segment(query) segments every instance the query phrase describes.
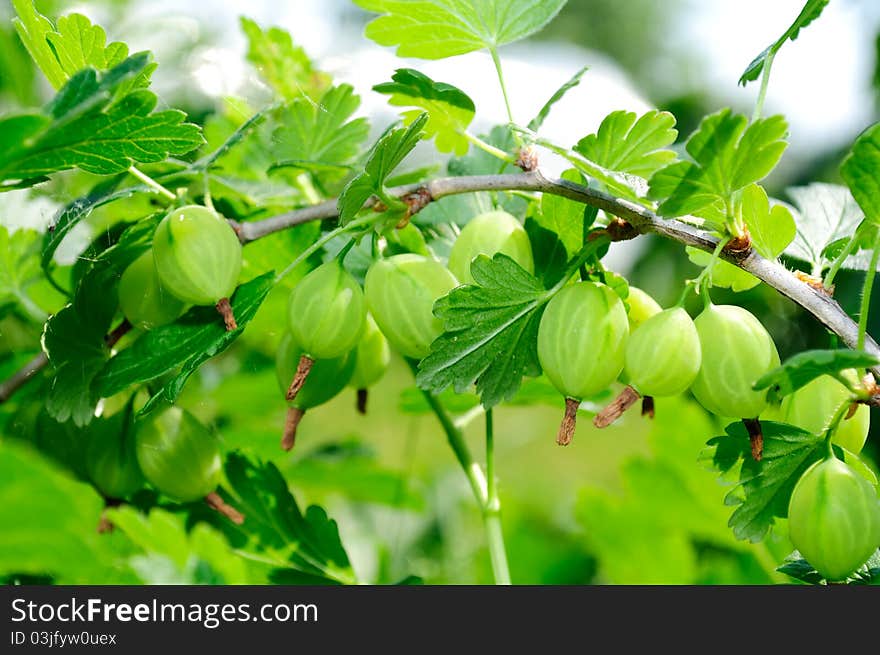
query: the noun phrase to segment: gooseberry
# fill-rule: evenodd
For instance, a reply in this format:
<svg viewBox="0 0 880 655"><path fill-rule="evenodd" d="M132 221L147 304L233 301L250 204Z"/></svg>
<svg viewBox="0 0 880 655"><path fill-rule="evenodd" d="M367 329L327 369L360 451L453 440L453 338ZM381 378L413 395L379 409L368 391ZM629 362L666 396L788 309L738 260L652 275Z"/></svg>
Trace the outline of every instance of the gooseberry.
<svg viewBox="0 0 880 655"><path fill-rule="evenodd" d="M625 307L617 294L606 285L592 282L579 282L562 288L548 303L540 322L538 333L538 356L545 373L556 389L566 397L566 410L557 438L557 444L567 445L573 437L578 406L581 399L604 390L617 378L623 368L629 328Z"/></svg>
<svg viewBox="0 0 880 655"><path fill-rule="evenodd" d="M693 321L684 309L679 307L663 311L648 318L631 334L626 348L625 370L633 387L643 395L656 396L670 396L680 394L689 388L698 374L701 363L701 353L699 337Z"/></svg>
<svg viewBox="0 0 880 655"><path fill-rule="evenodd" d="M367 389L379 381L384 375L387 370L390 360L390 352L388 341L379 329L371 315L367 314L364 331L355 352L355 368L348 386L357 390L357 408L360 413L366 413L367 395Z"/></svg>
<svg viewBox="0 0 880 655"><path fill-rule="evenodd" d="M137 460L134 430L128 412L124 411L105 420L93 423L86 451L86 466L90 479L98 490L106 497L114 499L124 499L142 487L145 481Z"/></svg>
<svg viewBox="0 0 880 655"><path fill-rule="evenodd" d="M630 285L626 302L629 307L628 318L631 333L650 317L661 312L662 308L651 296L641 289Z"/></svg>
<svg viewBox="0 0 880 655"><path fill-rule="evenodd" d="M161 284L181 301L195 305L215 305L223 317L228 331L237 328L229 301L229 297L236 287L241 267L242 257L241 243L229 223L217 213L203 206L191 205L171 210L160 223L155 232L153 242L154 259Z"/></svg>
<svg viewBox="0 0 880 655"><path fill-rule="evenodd" d="M463 284L472 284L474 280L470 270L473 259L482 254L491 258L498 253L506 254L529 273L535 272L531 245L526 231L517 219L505 211L497 210L478 215L468 222L457 237L450 252L448 266L451 273Z"/></svg>
<svg viewBox="0 0 880 655"><path fill-rule="evenodd" d="M294 399L287 401L289 405L282 444L282 448L289 451L294 445L298 424L307 410L327 402L345 388L352 376L356 362L355 351L350 351L339 357L315 360L310 372ZM295 375L303 350L289 332L282 337L276 356L276 373L279 386L283 393L287 391L290 381Z"/></svg>
<svg viewBox="0 0 880 655"><path fill-rule="evenodd" d="M861 566L874 552L880 543L880 504L875 487L847 464L832 456L811 466L798 481L792 493L788 510L790 540L805 559L829 581L842 581Z"/></svg>
<svg viewBox="0 0 880 655"><path fill-rule="evenodd" d="M152 250L148 250L127 267L121 277L118 287L118 294L121 310L129 322L134 326L144 330L149 330L174 321L184 310L185 304L167 290L160 282Z"/></svg>
<svg viewBox="0 0 880 655"><path fill-rule="evenodd" d="M400 254L377 261L370 268L365 279L365 296L368 309L391 346L407 357L421 359L429 354L431 344L443 331L442 321L433 315L433 307L436 300L458 285L456 278L442 264L423 256L411 254Z"/></svg>

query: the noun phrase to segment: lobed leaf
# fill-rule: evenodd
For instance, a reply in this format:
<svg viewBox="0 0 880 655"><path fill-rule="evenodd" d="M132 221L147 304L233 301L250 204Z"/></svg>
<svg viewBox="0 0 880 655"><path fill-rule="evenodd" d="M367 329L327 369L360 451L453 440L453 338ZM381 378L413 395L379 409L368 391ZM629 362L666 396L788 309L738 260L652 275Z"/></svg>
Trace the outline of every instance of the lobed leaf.
<svg viewBox="0 0 880 655"><path fill-rule="evenodd" d="M422 136L422 131L428 119L428 114L423 112L405 128L393 129L381 137L370 151L363 171L352 179L346 186L339 197L338 204L340 225L344 225L352 220L371 196L384 194L384 184L389 175L415 147Z"/></svg>
<svg viewBox="0 0 880 655"><path fill-rule="evenodd" d="M756 462L750 455L749 437L744 425L739 422L727 425L726 435L708 441L710 447L725 454L717 459L729 470L739 460L743 461L737 486L726 495L725 504L737 506L729 520L729 525L738 539L758 542L764 537L776 518L787 518L788 506L793 488L805 470L825 455L824 436L811 434L791 425L766 421L762 421L764 447L762 459Z"/></svg>
<svg viewBox="0 0 880 655"><path fill-rule="evenodd" d="M350 562L340 539L337 525L321 507L312 505L303 513L288 488L287 482L273 463L253 460L238 452L227 455L225 467L232 504L247 517L241 528L250 538L249 548L273 554L279 565L273 576L275 582L297 583L348 584L356 582Z"/></svg>
<svg viewBox="0 0 880 655"><path fill-rule="evenodd" d="M674 163L659 170L651 177L648 197L662 202L657 210L663 215L673 217L696 213L718 201L729 203L735 192L766 177L779 161L787 145L784 139L787 133L787 124L782 116L776 116L758 120L750 124L745 116L732 114L729 108L705 118L686 144L687 151L694 160Z"/></svg>
<svg viewBox="0 0 880 655"><path fill-rule="evenodd" d="M759 378L753 386L755 390L770 389L771 401L775 401L798 390L822 375L829 375L836 377L843 371L850 369L864 369L880 364L880 358L870 353L844 349L837 350L810 350L799 353L791 357L780 366Z"/></svg>
<svg viewBox="0 0 880 655"><path fill-rule="evenodd" d="M528 273L506 255L496 254L492 260L482 254L474 260L470 269L477 284L460 286L436 302L434 312L444 323L444 333L434 341L429 355L420 363L416 383L422 388L437 393L452 385L458 393L466 391L475 383L483 405L488 408L512 397L520 387L523 375L536 376L542 371L537 356L537 330L544 306L551 296L536 278Z"/></svg>
<svg viewBox="0 0 880 655"><path fill-rule="evenodd" d="M362 8L382 15L372 20L366 27L365 35L382 46L396 46L397 56L427 59L439 59L487 48L493 49L499 46L528 37L541 29L555 17L568 0L353 0Z"/></svg>
<svg viewBox="0 0 880 655"><path fill-rule="evenodd" d="M136 163L152 163L164 161L170 155L185 154L204 143L199 126L183 122L185 115L176 109L153 113L157 100L155 95L145 90L133 91L114 101L115 92L143 72L149 62L146 56L135 55L101 76L93 69L86 69L77 74L59 92L47 108L48 116L13 117L0 123L0 131L5 131L12 121L12 135L5 135L0 145L0 182L35 178L76 167L91 173L106 175L123 172Z"/></svg>
<svg viewBox="0 0 880 655"><path fill-rule="evenodd" d="M331 177L337 179L346 173L355 162L369 133L369 122L365 117L351 119L360 104L360 99L349 84L343 84L331 88L322 96L317 104L306 98L298 98L282 111L279 120L280 125L274 132L273 156L280 160L272 167L291 166L308 170L321 169L322 178Z"/></svg>
<svg viewBox="0 0 880 655"><path fill-rule="evenodd" d="M473 119L475 111L474 103L463 91L452 85L435 81L415 69L398 69L392 77L392 82L377 85L372 88L378 93L390 95L389 104L396 106L420 108L404 112L404 122L408 124L422 113L418 110L428 111L428 119L424 127L426 139L435 138L435 143L439 152L456 154L460 156L466 154L469 148L469 142L464 134Z"/></svg>

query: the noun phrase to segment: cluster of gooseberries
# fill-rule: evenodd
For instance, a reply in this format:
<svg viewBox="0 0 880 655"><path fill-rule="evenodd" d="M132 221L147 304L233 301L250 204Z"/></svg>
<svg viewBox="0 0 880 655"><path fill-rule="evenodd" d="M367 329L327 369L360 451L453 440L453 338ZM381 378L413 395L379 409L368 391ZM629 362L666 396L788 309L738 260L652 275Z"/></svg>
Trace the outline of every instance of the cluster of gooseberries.
<svg viewBox="0 0 880 655"><path fill-rule="evenodd" d="M571 442L581 401L604 391L618 381L626 385L619 397L593 419L596 427L606 427L642 397L644 413L653 416L653 397L675 396L689 390L704 408L720 417L744 420L752 440L752 456L759 461L763 452L759 418L781 421L829 438L828 456L804 472L791 495L789 523L792 542L827 580L842 580L862 565L880 542L880 506L874 486L852 467L836 457L830 443L842 447L853 457L862 449L869 429L869 410L852 396L859 383L855 370L833 377L824 375L785 398L781 406L768 406L767 393L753 389L755 381L781 363L772 338L756 317L740 306L707 304L694 320L681 305L665 310L642 290L630 286L627 298L600 281L585 279L566 283L547 304L539 323L537 353L546 377L565 398L565 413L556 438L561 446ZM472 284L471 264L477 255L505 254L530 273L535 269L528 235L516 218L501 210L475 216L460 232L450 252L448 265L419 254L395 254L373 262L362 285L342 266L342 255L332 258L307 274L290 293L286 330L276 356L277 380L289 406L281 444L286 451L293 447L298 424L307 410L330 400L348 386L358 390L358 410L366 411L367 389L381 379L388 367L391 348L413 361L424 358L444 328L433 312L435 301L460 284ZM209 208L190 206L171 211L158 226L151 249L133 262L123 274L119 288L121 308L131 323L146 330L175 320L187 305L216 305L230 330L236 328L228 298L235 288L241 264L241 246L229 224ZM90 473L95 484L109 497L125 497L141 487L145 479L171 499L186 502L205 497L218 509L223 503L214 492L221 469L216 439L191 414L173 407L138 429L134 439L96 439L90 448Z"/></svg>

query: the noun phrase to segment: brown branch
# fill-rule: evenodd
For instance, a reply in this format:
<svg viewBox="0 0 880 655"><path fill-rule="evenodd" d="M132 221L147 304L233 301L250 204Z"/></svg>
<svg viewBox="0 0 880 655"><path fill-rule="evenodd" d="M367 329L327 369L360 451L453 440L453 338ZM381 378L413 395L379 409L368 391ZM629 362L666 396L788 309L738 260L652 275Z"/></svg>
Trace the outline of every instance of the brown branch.
<svg viewBox="0 0 880 655"><path fill-rule="evenodd" d="M688 217L665 219L640 204L562 179L548 179L539 171L521 173L440 178L431 181L392 188L388 192L395 197L403 197L421 191L435 200L454 195L484 191L529 191L553 194L598 208L629 223L641 234L653 233L708 252L714 252L718 242L714 236L690 224ZM730 263L752 274L805 309L849 347L856 348L858 343L858 326L828 294L806 283L778 262L764 258L752 249L738 253L722 252L721 257ZM314 220L334 219L338 216L336 199L255 222L244 223L239 226L242 242L249 242L280 230ZM863 350L880 355L880 346L868 336ZM377 199L371 198L364 206L369 208L375 205ZM880 377L880 365L871 370Z"/></svg>

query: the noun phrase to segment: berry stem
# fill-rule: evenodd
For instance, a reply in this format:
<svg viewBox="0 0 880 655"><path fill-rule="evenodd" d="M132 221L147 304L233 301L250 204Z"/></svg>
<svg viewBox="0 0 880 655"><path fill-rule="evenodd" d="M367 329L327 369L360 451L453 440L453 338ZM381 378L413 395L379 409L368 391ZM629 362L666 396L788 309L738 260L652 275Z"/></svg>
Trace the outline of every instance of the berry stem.
<svg viewBox="0 0 880 655"><path fill-rule="evenodd" d="M632 386L627 385L614 400L610 403L595 416L593 420L594 426L601 429L610 425L639 400L642 396Z"/></svg>
<svg viewBox="0 0 880 655"><path fill-rule="evenodd" d="M218 312L223 318L227 333L237 329L237 324L232 307L228 298L221 298L217 303L215 307Z"/></svg>
<svg viewBox="0 0 880 655"><path fill-rule="evenodd" d="M650 419L654 419L655 415L655 409L654 400L653 396L649 396L645 395L642 400L641 415Z"/></svg>
<svg viewBox="0 0 880 655"><path fill-rule="evenodd" d="M215 492L211 492L205 496L205 500L208 505L237 525L241 525L244 521L245 517L237 510L225 502L219 494Z"/></svg>
<svg viewBox="0 0 880 655"><path fill-rule="evenodd" d="M367 414L368 394L368 389L364 388L359 388L356 392L357 396L356 405L357 412L363 415Z"/></svg>
<svg viewBox="0 0 880 655"><path fill-rule="evenodd" d="M557 436L557 444L561 446L566 446L570 444L574 435L576 426L577 412L580 403L577 399L565 398L565 412Z"/></svg>
<svg viewBox="0 0 880 655"><path fill-rule="evenodd" d="M281 444L282 450L289 451L294 447L298 425L305 414L305 410L294 407L288 407Z"/></svg>
<svg viewBox="0 0 880 655"><path fill-rule="evenodd" d="M746 428L749 436L751 447L751 452L752 456L755 461L761 461L763 453L763 435L761 426L758 418L753 418L749 419L743 418L742 422Z"/></svg>
<svg viewBox="0 0 880 655"><path fill-rule="evenodd" d="M286 398L289 402L294 400L305 383L310 372L314 364L314 360L306 355L302 355L299 360L296 371L289 387L286 393Z"/></svg>
<svg viewBox="0 0 880 655"><path fill-rule="evenodd" d="M178 198L171 192L151 177L141 171L136 166L130 166L128 172L153 190L174 202Z"/></svg>

